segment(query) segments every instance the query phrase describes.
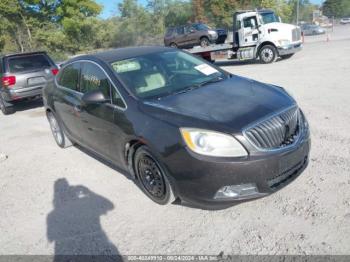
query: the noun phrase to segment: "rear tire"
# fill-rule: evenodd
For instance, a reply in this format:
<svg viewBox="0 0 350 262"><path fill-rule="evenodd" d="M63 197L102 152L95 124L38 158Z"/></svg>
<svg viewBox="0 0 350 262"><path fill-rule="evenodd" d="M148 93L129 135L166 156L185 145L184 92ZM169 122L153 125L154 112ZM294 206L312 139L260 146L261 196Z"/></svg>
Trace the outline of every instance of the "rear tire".
<svg viewBox="0 0 350 262"><path fill-rule="evenodd" d="M14 111L14 106L12 104L5 101L4 100L1 96L1 93L0 95L0 108L2 112L4 115L8 115L14 113L15 109Z"/></svg>
<svg viewBox="0 0 350 262"><path fill-rule="evenodd" d="M135 154L133 163L134 171L140 186L141 190L153 201L158 204L162 205L166 205L171 203L175 201L175 197L169 180L165 170L150 151L147 146L142 146L138 148Z"/></svg>
<svg viewBox="0 0 350 262"><path fill-rule="evenodd" d="M266 64L267 64L271 63L275 61L277 57L277 51L275 47L271 45L266 45L262 47L259 52L259 56L261 63Z"/></svg>
<svg viewBox="0 0 350 262"><path fill-rule="evenodd" d="M52 112L47 112L47 116L50 126L53 136L58 146L62 148L66 148L72 146L72 142L70 140L65 134L63 130L62 125Z"/></svg>
<svg viewBox="0 0 350 262"><path fill-rule="evenodd" d="M203 47L208 47L210 44L210 42L208 38L206 37L202 37L200 40L200 46Z"/></svg>

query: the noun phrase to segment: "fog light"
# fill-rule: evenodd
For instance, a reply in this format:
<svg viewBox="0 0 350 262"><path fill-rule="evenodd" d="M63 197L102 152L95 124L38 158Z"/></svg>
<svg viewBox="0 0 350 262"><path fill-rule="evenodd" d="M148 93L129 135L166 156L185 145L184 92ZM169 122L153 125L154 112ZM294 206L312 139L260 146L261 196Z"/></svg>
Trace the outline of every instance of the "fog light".
<svg viewBox="0 0 350 262"><path fill-rule="evenodd" d="M216 194L214 198L216 199L235 198L242 198L251 196L259 194L259 192L256 186L256 184L252 183L247 183L249 184L233 185L225 186L219 189Z"/></svg>

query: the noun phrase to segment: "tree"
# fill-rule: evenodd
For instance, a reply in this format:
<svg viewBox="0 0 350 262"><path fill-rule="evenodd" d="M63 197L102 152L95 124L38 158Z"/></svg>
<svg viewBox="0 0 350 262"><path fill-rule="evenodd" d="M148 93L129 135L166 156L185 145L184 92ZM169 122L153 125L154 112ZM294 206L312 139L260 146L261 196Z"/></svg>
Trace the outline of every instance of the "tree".
<svg viewBox="0 0 350 262"><path fill-rule="evenodd" d="M205 15L205 0L192 0L193 10L193 20L196 22L204 22L204 23L208 22L207 18Z"/></svg>
<svg viewBox="0 0 350 262"><path fill-rule="evenodd" d="M237 10L239 5L238 4L237 0L212 0L210 1L206 1L205 4L205 9L207 16L209 19L211 24L212 24L219 27L223 27L227 28L232 27L233 19L233 14L234 10Z"/></svg>
<svg viewBox="0 0 350 262"><path fill-rule="evenodd" d="M323 4L322 8L324 15L328 16L329 17L341 17L350 15L350 5L349 0L326 0Z"/></svg>
<svg viewBox="0 0 350 262"><path fill-rule="evenodd" d="M165 25L165 27L167 27L186 24L187 23L191 20L193 16L192 7L191 3L187 1L170 1L172 2L168 3L167 9L168 9L164 19Z"/></svg>

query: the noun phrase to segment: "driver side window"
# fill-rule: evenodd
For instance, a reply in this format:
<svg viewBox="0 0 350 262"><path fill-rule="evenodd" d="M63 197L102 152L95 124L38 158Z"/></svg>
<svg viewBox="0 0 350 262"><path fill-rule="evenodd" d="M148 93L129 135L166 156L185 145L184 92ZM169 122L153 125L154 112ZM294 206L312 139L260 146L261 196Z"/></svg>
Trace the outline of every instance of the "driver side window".
<svg viewBox="0 0 350 262"><path fill-rule="evenodd" d="M254 17L250 17L244 18L243 22L244 28L250 28L254 29L257 28L257 22L256 17L252 16Z"/></svg>
<svg viewBox="0 0 350 262"><path fill-rule="evenodd" d="M86 93L95 90L101 90L105 97L110 100L111 98L111 86L108 78L104 72L97 66L92 63L86 62L82 64L81 79L81 85L80 90L82 93Z"/></svg>

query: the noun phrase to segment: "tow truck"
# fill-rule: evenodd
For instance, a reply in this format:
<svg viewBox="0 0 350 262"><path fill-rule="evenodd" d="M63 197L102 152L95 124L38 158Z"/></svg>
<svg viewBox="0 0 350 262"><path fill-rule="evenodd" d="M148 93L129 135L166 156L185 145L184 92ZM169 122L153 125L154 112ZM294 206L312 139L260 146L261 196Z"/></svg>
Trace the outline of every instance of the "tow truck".
<svg viewBox="0 0 350 262"><path fill-rule="evenodd" d="M233 16L233 33L228 43L217 45L210 45L206 47L195 47L186 51L200 56L207 60L212 61L211 56L212 52L227 51L229 59L248 60L257 59L266 64L274 62L279 56L283 59L289 58L302 49L302 39L300 27L290 24L282 23L281 18L275 14L274 10L264 9L258 10L244 10L235 12Z"/></svg>

